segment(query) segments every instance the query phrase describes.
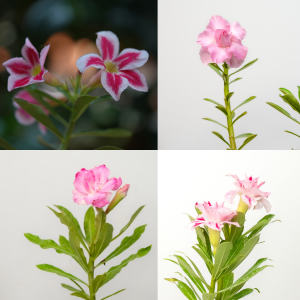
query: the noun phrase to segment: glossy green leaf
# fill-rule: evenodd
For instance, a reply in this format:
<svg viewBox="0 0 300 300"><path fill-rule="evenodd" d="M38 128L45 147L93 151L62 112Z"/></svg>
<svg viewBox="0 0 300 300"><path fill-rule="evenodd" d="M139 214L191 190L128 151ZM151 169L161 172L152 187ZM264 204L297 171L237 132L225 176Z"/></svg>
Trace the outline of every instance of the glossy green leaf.
<svg viewBox="0 0 300 300"><path fill-rule="evenodd" d="M113 231L113 227L111 224L107 223L104 226L103 230L102 230L97 238L94 243L95 243L95 251L93 256L95 260L106 248L107 248L110 243L112 239Z"/></svg>
<svg viewBox="0 0 300 300"><path fill-rule="evenodd" d="M248 103L256 98L256 96L251 96L253 97L250 97L243 102L239 105L232 111L234 111L238 108Z"/></svg>
<svg viewBox="0 0 300 300"><path fill-rule="evenodd" d="M219 68L217 64L211 63L209 63L209 65L218 75L222 77L222 73L223 73L220 68Z"/></svg>
<svg viewBox="0 0 300 300"><path fill-rule="evenodd" d="M209 118L202 118L205 120L213 122L227 129L227 127L216 121Z"/></svg>
<svg viewBox="0 0 300 300"><path fill-rule="evenodd" d="M86 236L87 241L91 244L92 243L92 239L95 233L95 212L93 206L91 206L87 211L85 215L84 222L84 229Z"/></svg>
<svg viewBox="0 0 300 300"><path fill-rule="evenodd" d="M174 283L176 284L176 285L184 295L185 295L188 300L197 300L197 299L194 293L190 287L188 285L181 281L177 279L176 280Z"/></svg>
<svg viewBox="0 0 300 300"><path fill-rule="evenodd" d="M107 101L114 100L110 95L104 95L100 97L91 102L90 106L91 105L92 105L105 102Z"/></svg>
<svg viewBox="0 0 300 300"><path fill-rule="evenodd" d="M222 269L226 263L230 252L233 246L231 242L222 242L217 248L217 250L215 256L215 260L212 275L213 278L218 279L219 274L220 274Z"/></svg>
<svg viewBox="0 0 300 300"><path fill-rule="evenodd" d="M102 146L104 147L100 147L93 150L121 150L123 149L113 146Z"/></svg>
<svg viewBox="0 0 300 300"><path fill-rule="evenodd" d="M243 78L237 78L233 80L228 84L231 84L242 79Z"/></svg>
<svg viewBox="0 0 300 300"><path fill-rule="evenodd" d="M203 100L210 102L217 105L217 106L221 106L225 108L224 106L217 102L208 98L204 98Z"/></svg>
<svg viewBox="0 0 300 300"><path fill-rule="evenodd" d="M80 96L76 101L74 105L73 112L73 119L74 121L78 120L78 119L83 113L85 111L92 101L96 100L99 97L91 96Z"/></svg>
<svg viewBox="0 0 300 300"><path fill-rule="evenodd" d="M272 214L267 214L269 215L264 216L258 223L245 233L246 234L250 232L249 238L250 238L257 235L257 234L261 232L264 227L267 226L274 217L276 215Z"/></svg>
<svg viewBox="0 0 300 300"><path fill-rule="evenodd" d="M107 262L113 258L119 255L126 250L136 242L141 236L144 232L146 227L146 224L135 229L133 234L130 236L124 238L121 242L120 246L119 246L110 254L96 266L96 267Z"/></svg>
<svg viewBox="0 0 300 300"><path fill-rule="evenodd" d="M233 122L233 124L238 120L247 114L247 111L244 112L236 118Z"/></svg>
<svg viewBox="0 0 300 300"><path fill-rule="evenodd" d="M300 122L291 116L289 113L279 106L273 103L269 102L267 102L267 104L274 108L283 114L297 123L300 124Z"/></svg>
<svg viewBox="0 0 300 300"><path fill-rule="evenodd" d="M208 256L206 252L201 249L200 247L198 248L194 246L192 248L199 254L204 261L210 273L212 273L213 268L213 264L211 260Z"/></svg>
<svg viewBox="0 0 300 300"><path fill-rule="evenodd" d="M241 68L239 69L235 72L229 75L229 77L247 68L254 64L258 59L256 59L252 61L247 64Z"/></svg>
<svg viewBox="0 0 300 300"><path fill-rule="evenodd" d="M4 139L1 137L0 138L0 147L6 150L16 150L13 146Z"/></svg>
<svg viewBox="0 0 300 300"><path fill-rule="evenodd" d="M279 88L280 91L284 94L290 94L292 93L288 90L284 88Z"/></svg>
<svg viewBox="0 0 300 300"><path fill-rule="evenodd" d="M93 287L95 294L99 289L99 288L105 284L106 274L105 272L104 274L96 276L93 280Z"/></svg>
<svg viewBox="0 0 300 300"><path fill-rule="evenodd" d="M62 277L68 278L72 280L80 282L86 285L87 285L86 283L76 277L71 274L65 272L60 269L55 267L51 265L45 264L41 264L36 266L41 270L52 273L54 273Z"/></svg>
<svg viewBox="0 0 300 300"><path fill-rule="evenodd" d="M290 131L284 131L286 132L294 135L300 138L300 136Z"/></svg>
<svg viewBox="0 0 300 300"><path fill-rule="evenodd" d="M120 290L112 294L101 299L102 300L106 299L119 293L125 290L126 289L121 289L123 290Z"/></svg>
<svg viewBox="0 0 300 300"><path fill-rule="evenodd" d="M230 145L224 138L221 134L215 131L212 131L212 133L218 137L230 147Z"/></svg>
<svg viewBox="0 0 300 300"><path fill-rule="evenodd" d="M115 128L111 128L113 129L100 130L96 130L84 131L72 134L72 138L86 136L95 136L111 138L127 138L131 136L132 136L132 132L128 130L121 129Z"/></svg>
<svg viewBox="0 0 300 300"><path fill-rule="evenodd" d="M120 230L119 234L112 239L112 241L116 239L123 233L127 230L127 229L132 223L139 214L141 211L145 206L146 205L144 205L140 207L132 216L127 224Z"/></svg>
<svg viewBox="0 0 300 300"><path fill-rule="evenodd" d="M235 139L240 138L248 137L253 135L253 133L246 133L239 135L235 137Z"/></svg>
<svg viewBox="0 0 300 300"><path fill-rule="evenodd" d="M255 290L248 288L246 289L245 289L241 291L235 295L230 298L229 300L237 300L242 298L250 294Z"/></svg>
<svg viewBox="0 0 300 300"><path fill-rule="evenodd" d="M198 294L192 284L187 277L182 276L186 281L191 289L192 289L193 293L194 293L198 300L201 300L200 296Z"/></svg>
<svg viewBox="0 0 300 300"><path fill-rule="evenodd" d="M90 300L90 297L84 292L81 291L77 292L71 293L72 296L75 296L86 300Z"/></svg>
<svg viewBox="0 0 300 300"><path fill-rule="evenodd" d="M238 149L239 150L240 150L251 141L258 135L256 134L254 134L250 136L245 139L243 143Z"/></svg>
<svg viewBox="0 0 300 300"><path fill-rule="evenodd" d="M231 225L231 230L229 238L229 240L233 243L239 238L242 233L244 227L245 219L245 214L241 212L237 212L237 216L236 214L232 219L231 222L237 222L240 226L241 227L234 226L236 225Z"/></svg>
<svg viewBox="0 0 300 300"><path fill-rule="evenodd" d="M243 248L244 248L245 244L248 239L248 238L244 236L240 236L233 244L233 247L230 253L228 258L227 265L234 261L238 256L238 255Z"/></svg>
<svg viewBox="0 0 300 300"><path fill-rule="evenodd" d="M23 109L30 115L40 123L44 125L46 127L52 132L53 132L61 141L63 137L59 131L49 118L41 107L35 104L30 103L21 99L13 98L14 101Z"/></svg>
<svg viewBox="0 0 300 300"><path fill-rule="evenodd" d="M203 296L203 300L214 300L215 299L215 295L217 294L214 293L203 293L202 296Z"/></svg>
<svg viewBox="0 0 300 300"><path fill-rule="evenodd" d="M229 273L222 278L223 280L223 289L224 289L232 285L234 280L234 275L231 271L231 273ZM221 299L223 300L227 299L227 295L228 296L230 291L227 291L222 294L222 298Z"/></svg>
<svg viewBox="0 0 300 300"><path fill-rule="evenodd" d="M300 113L300 106L299 102L294 96L292 93L288 93L290 94L280 95L279 95L284 101L285 102L291 106L296 112Z"/></svg>
<svg viewBox="0 0 300 300"><path fill-rule="evenodd" d="M241 280L246 277L259 267L261 264L267 260L267 258L261 258L263 259L259 259L245 274L241 276L242 277L238 280Z"/></svg>

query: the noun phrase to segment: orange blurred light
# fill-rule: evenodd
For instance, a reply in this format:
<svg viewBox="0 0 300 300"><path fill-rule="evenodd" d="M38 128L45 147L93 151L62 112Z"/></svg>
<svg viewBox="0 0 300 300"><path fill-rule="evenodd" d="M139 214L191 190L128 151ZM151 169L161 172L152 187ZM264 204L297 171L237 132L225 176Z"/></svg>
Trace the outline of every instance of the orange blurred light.
<svg viewBox="0 0 300 300"><path fill-rule="evenodd" d="M10 54L7 49L6 49L2 47L0 47L0 72L2 72L6 69L5 68L2 64L9 59L10 59L11 55L10 57Z"/></svg>

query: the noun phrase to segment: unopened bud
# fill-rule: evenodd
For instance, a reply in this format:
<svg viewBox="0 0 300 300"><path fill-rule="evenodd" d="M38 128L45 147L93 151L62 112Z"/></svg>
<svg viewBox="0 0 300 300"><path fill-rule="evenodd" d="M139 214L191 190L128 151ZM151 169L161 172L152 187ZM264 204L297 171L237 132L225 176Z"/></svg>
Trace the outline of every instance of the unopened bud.
<svg viewBox="0 0 300 300"><path fill-rule="evenodd" d="M115 196L108 206L105 213L107 214L122 200L127 196L127 193L130 186L129 184L126 184L116 192Z"/></svg>

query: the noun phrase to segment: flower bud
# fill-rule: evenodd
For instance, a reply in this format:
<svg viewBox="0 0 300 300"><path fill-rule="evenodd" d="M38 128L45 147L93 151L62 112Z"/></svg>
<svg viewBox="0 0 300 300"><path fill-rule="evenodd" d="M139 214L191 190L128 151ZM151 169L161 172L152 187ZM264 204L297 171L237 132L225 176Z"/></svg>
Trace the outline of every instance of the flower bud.
<svg viewBox="0 0 300 300"><path fill-rule="evenodd" d="M102 70L101 70L95 74L90 80L88 84L88 87L96 88L98 87L102 87L101 80L101 76Z"/></svg>
<svg viewBox="0 0 300 300"><path fill-rule="evenodd" d="M242 197L240 197L239 206L238 204L237 212L241 212L245 214L247 213L245 212L247 212L249 208L248 204L247 204L243 201Z"/></svg>
<svg viewBox="0 0 300 300"><path fill-rule="evenodd" d="M127 196L127 193L130 186L129 184L126 184L118 190L115 195L115 196L108 206L105 212L107 214L122 200Z"/></svg>
<svg viewBox="0 0 300 300"><path fill-rule="evenodd" d="M58 80L58 78L54 76L54 75L49 72L48 72L44 75L44 79L45 81L43 82L49 85L55 87L64 85Z"/></svg>
<svg viewBox="0 0 300 300"><path fill-rule="evenodd" d="M213 246L213 254L215 254L218 246L220 242L220 232L219 230L215 230L208 227L209 236L211 245Z"/></svg>

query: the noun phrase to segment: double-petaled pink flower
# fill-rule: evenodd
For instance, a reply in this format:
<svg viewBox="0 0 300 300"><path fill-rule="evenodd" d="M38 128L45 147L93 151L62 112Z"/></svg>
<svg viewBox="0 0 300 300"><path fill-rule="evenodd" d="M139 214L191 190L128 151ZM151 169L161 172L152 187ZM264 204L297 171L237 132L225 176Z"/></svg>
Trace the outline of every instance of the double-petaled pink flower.
<svg viewBox="0 0 300 300"><path fill-rule="evenodd" d="M201 44L200 57L202 62L206 65L210 63L221 63L225 62L228 66L232 68L236 68L240 66L243 62L248 52L248 48L242 45L242 41L246 34L246 30L242 28L238 22L229 23L228 21L224 19L220 16L213 16L205 30L198 36L197 43Z"/></svg>
<svg viewBox="0 0 300 300"><path fill-rule="evenodd" d="M121 186L122 182L121 178L113 178L108 179L109 175L109 169L105 165L101 165L98 167L96 167L90 170L82 169L76 174L74 182L73 199L75 203L80 204L87 205L91 204L96 207L101 208L108 204L109 204L112 194L110 191L115 191Z"/></svg>
<svg viewBox="0 0 300 300"><path fill-rule="evenodd" d="M46 58L50 45L44 47L39 55L35 47L33 46L27 37L25 43L21 51L23 58L12 58L2 64L6 68L10 75L8 79L8 91L10 91L17 88L26 86L31 84L40 82L44 82L44 75L48 72L44 67L44 65Z"/></svg>
<svg viewBox="0 0 300 300"><path fill-rule="evenodd" d="M227 175L232 177L237 181L233 184L236 186L237 190L231 190L225 195L225 199L232 204L236 195L240 195L243 201L248 205L249 209L253 208L254 209L260 209L264 207L268 213L271 209L271 203L266 199L271 194L268 192L264 192L259 189L265 182L258 183L258 178L253 178L252 176L248 177L246 176L245 180L240 180L237 175Z"/></svg>
<svg viewBox="0 0 300 300"><path fill-rule="evenodd" d="M135 49L124 49L119 55L119 41L116 35L109 31L102 31L97 33L96 44L100 52L100 55L92 53L91 54L87 54L79 58L76 64L82 74L88 67L93 67L101 69L96 76L100 78L103 88L117 101L118 101L122 92L129 86L134 89L140 91L147 92L148 88L145 77L137 68L142 66L147 62L149 55L145 50L140 51Z"/></svg>
<svg viewBox="0 0 300 300"><path fill-rule="evenodd" d="M221 231L221 230L225 223L231 224L240 227L240 225L236 222L231 222L232 218L237 214L236 212L228 208L224 207L224 202L220 204L219 205L216 201L215 205L213 205L209 202L205 202L200 204L196 202L195 206L200 210L202 214L198 216L195 220L190 223L189 227L194 228L200 226L204 226L204 225L214 230Z"/></svg>

